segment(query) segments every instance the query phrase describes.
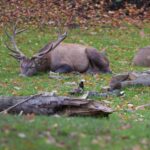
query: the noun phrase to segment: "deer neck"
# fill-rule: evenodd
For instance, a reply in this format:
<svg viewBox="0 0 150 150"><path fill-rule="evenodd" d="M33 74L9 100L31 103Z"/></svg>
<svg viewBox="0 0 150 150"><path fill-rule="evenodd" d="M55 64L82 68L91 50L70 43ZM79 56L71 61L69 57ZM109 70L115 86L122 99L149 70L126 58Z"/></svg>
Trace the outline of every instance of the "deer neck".
<svg viewBox="0 0 150 150"><path fill-rule="evenodd" d="M50 66L49 59L45 57L41 58L40 58L35 61L35 64L37 71L44 71L42 72L49 70L50 68Z"/></svg>

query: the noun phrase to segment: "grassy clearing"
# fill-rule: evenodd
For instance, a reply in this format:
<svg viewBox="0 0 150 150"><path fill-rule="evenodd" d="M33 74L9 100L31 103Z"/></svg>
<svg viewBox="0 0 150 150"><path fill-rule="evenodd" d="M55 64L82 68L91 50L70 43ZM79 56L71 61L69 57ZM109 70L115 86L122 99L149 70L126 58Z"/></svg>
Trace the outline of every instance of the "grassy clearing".
<svg viewBox="0 0 150 150"><path fill-rule="evenodd" d="M117 112L111 115L109 119L93 118L88 117L86 118L79 117L75 118L56 117L32 116L24 117L26 116L12 116L8 115L4 116L0 116L0 150L23 150L30 149L34 150L41 149L71 149L75 150L106 149L119 150L138 149L138 150L150 148L150 131L149 133L150 125L150 112L148 109L134 112L128 110L128 102L136 106L143 104L148 103L150 95L149 93L150 87L130 87L124 89L125 93L125 97L110 97L106 100L111 101L110 106L115 109L117 108ZM80 29L70 31L69 35L65 42L70 42L90 45L98 49L107 48L107 53L111 63L111 67L114 73L124 72L134 70L144 70L147 68L133 67L131 64L132 59L137 49L137 48L149 45L150 30L149 25L145 25L144 28L145 36L141 38L140 33L141 30L135 27L117 28L100 28L84 30ZM67 79L58 81L54 80L48 78L48 73L42 73L36 76L29 78L23 78L18 76L19 72L19 67L16 61L8 56L8 50L2 45L5 38L1 32L0 43L0 95L24 95L35 94L41 91L48 91L57 90L59 95L67 95L72 88L70 85L64 84L67 82L77 82L82 79L86 80L85 85L87 90L91 90L100 91L101 87L108 84L111 77L111 75L97 75L93 76L84 74L80 75L72 75L74 74L64 75ZM32 29L25 33L24 33L17 38L17 43L24 53L30 56L50 40L56 38L55 30L45 29L44 31L40 31L37 29ZM103 98L98 100L104 100Z"/></svg>

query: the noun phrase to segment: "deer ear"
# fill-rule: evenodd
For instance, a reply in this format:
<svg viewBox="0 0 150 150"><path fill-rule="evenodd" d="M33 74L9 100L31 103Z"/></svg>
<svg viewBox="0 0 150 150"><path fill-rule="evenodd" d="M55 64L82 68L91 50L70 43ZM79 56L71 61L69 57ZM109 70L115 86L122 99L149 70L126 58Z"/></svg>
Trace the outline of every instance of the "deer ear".
<svg viewBox="0 0 150 150"><path fill-rule="evenodd" d="M107 56L107 53L105 48L104 47L101 51L101 54L105 56Z"/></svg>

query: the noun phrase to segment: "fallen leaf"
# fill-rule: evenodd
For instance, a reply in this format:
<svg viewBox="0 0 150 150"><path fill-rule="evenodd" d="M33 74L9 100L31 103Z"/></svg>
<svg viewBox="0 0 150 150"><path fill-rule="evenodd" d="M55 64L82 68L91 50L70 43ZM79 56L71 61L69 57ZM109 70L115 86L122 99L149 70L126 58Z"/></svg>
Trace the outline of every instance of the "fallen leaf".
<svg viewBox="0 0 150 150"><path fill-rule="evenodd" d="M134 105L130 103L129 102L128 107L129 109L133 110L134 109Z"/></svg>
<svg viewBox="0 0 150 150"><path fill-rule="evenodd" d="M31 113L33 114L28 114L23 117L28 121L33 122L35 119L35 114Z"/></svg>
<svg viewBox="0 0 150 150"><path fill-rule="evenodd" d="M16 86L14 86L14 89L18 90L22 89L20 87Z"/></svg>
<svg viewBox="0 0 150 150"><path fill-rule="evenodd" d="M141 146L137 145L136 145L131 149L134 150L142 150Z"/></svg>
<svg viewBox="0 0 150 150"><path fill-rule="evenodd" d="M131 126L130 124L125 124L118 129L122 130L126 130L132 127Z"/></svg>
<svg viewBox="0 0 150 150"><path fill-rule="evenodd" d="M24 133L18 133L18 135L19 137L24 139L25 137L26 139L26 134Z"/></svg>
<svg viewBox="0 0 150 150"><path fill-rule="evenodd" d="M75 82L65 82L65 85L68 85L71 86L69 85L73 86L77 86L77 83Z"/></svg>
<svg viewBox="0 0 150 150"><path fill-rule="evenodd" d="M144 30L142 30L140 31L140 35L143 39L145 36Z"/></svg>

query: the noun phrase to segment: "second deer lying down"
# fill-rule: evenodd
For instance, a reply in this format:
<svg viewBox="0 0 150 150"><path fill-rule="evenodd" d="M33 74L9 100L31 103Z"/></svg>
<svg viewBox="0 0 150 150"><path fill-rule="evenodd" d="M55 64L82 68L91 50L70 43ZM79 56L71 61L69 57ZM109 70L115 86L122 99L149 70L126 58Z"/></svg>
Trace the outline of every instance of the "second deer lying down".
<svg viewBox="0 0 150 150"><path fill-rule="evenodd" d="M96 73L99 72L106 73L111 72L110 68L109 67L109 62L107 58L102 54L98 52L95 48L89 47L83 46L85 45L73 44L64 44L66 43L59 44L66 38L67 34L65 33L58 37L57 41L49 43L44 47L36 54L31 58L27 58L18 48L16 44L15 37L17 34L22 32L24 30L17 30L15 25L13 30L13 34L11 37L6 31L6 34L10 39L13 45L14 49L10 48L6 43L7 48L11 51L10 55L20 62L20 69L21 75L26 76L30 76L34 75L38 72L52 71L60 73L68 73L74 71L80 72L81 73L88 72L92 72Z"/></svg>
<svg viewBox="0 0 150 150"><path fill-rule="evenodd" d="M146 67L150 67L150 46L143 48L139 49L139 50L133 59L133 65L142 66Z"/></svg>

